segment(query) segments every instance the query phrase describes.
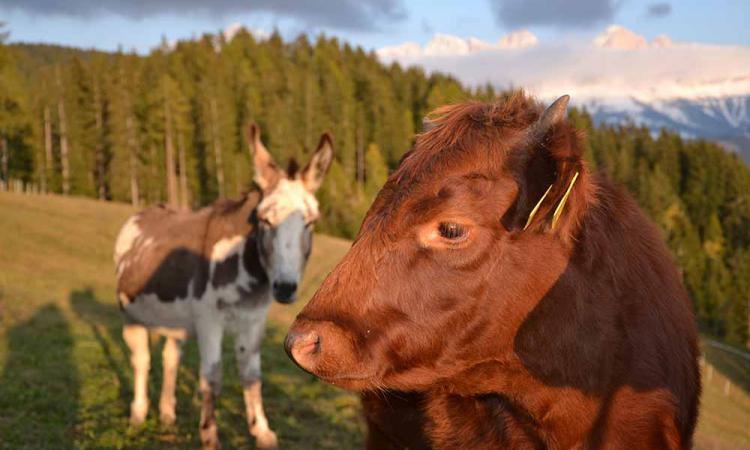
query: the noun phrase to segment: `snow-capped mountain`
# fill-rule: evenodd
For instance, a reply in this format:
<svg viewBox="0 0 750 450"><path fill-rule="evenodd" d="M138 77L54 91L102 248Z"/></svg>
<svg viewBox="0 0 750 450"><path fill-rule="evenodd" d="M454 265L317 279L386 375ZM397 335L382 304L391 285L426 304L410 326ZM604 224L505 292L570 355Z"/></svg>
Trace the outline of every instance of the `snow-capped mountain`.
<svg viewBox="0 0 750 450"><path fill-rule="evenodd" d="M654 130L665 128L676 130L686 137L697 137L715 140L740 153L750 163L750 95L743 96L713 97L686 99L664 99L646 102L632 98L628 99L628 104L615 105L594 99L587 101L584 105L597 122L618 123L629 121L647 126Z"/></svg>
<svg viewBox="0 0 750 450"><path fill-rule="evenodd" d="M433 57L466 55L491 50L506 50L530 48L536 46L539 41L535 35L526 29L521 29L504 36L495 43L487 42L475 37L463 38L448 34L436 33L430 41L423 47L414 42L407 42L399 45L386 47L377 50L376 52L383 60L395 60L403 58L415 58L423 56Z"/></svg>
<svg viewBox="0 0 750 450"><path fill-rule="evenodd" d="M621 26L612 25L588 42L541 42L528 30L520 30L491 43L477 39L438 34L423 47L414 42L378 50L377 55L385 62L397 61L405 65L422 65L426 70L450 73L469 85L477 85L489 82L501 88L522 87L544 100L553 99L562 94L570 94L575 105L587 107L597 121L616 122L630 121L657 129L663 127L675 129L687 137L701 137L717 140L742 153L746 160L750 161L750 47L676 42L662 34L651 41Z"/></svg>
<svg viewBox="0 0 750 450"><path fill-rule="evenodd" d="M668 48L676 45L669 36L663 34L658 36L650 43L643 37L624 27L617 25L610 25L604 32L600 34L593 40L593 44L598 47L623 50L634 50L648 48Z"/></svg>
<svg viewBox="0 0 750 450"><path fill-rule="evenodd" d="M429 41L423 50L423 54L429 56L452 55L465 55L470 53L471 47L468 40L451 35L438 33ZM482 42L478 39L470 38L475 45L477 41Z"/></svg>
<svg viewBox="0 0 750 450"><path fill-rule="evenodd" d="M531 32L525 29L521 29L513 32L501 38L498 43L498 47L505 49L522 49L536 46L539 42L538 38Z"/></svg>
<svg viewBox="0 0 750 450"><path fill-rule="evenodd" d="M648 47L648 43L645 38L619 25L612 25L605 30L605 32L597 36L594 40L594 45L604 48L608 48L624 50L634 50Z"/></svg>

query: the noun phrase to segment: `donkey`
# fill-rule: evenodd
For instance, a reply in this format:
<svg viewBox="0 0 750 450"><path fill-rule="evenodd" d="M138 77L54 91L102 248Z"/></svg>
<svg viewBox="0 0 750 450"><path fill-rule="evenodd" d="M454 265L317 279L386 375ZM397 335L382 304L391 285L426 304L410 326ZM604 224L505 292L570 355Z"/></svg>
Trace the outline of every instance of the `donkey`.
<svg viewBox="0 0 750 450"><path fill-rule="evenodd" d="M491 104L469 103L440 108L432 117L432 128L420 135L373 203L349 252L326 279L292 325L284 345L298 366L330 383L362 393L368 429L366 449L688 449L692 444L700 390L696 325L681 278L657 230L626 192L588 170L582 159L582 136L566 121L568 96L561 97L545 110L522 92Z"/></svg>
<svg viewBox="0 0 750 450"><path fill-rule="evenodd" d="M269 427L262 405L260 348L268 309L273 298L282 303L293 303L311 249L313 225L319 216L318 204L314 194L321 184L332 160L333 150L331 137L324 133L310 162L299 172L292 160L287 171L280 170L261 141L259 127L251 125L248 136L255 167L254 182L258 187L237 201L220 200L208 207L192 212L180 212L161 206L148 208L131 217L122 228L117 238L114 257L117 276L117 295L125 321L123 336L130 350L134 376L134 399L131 405L130 422L134 425L142 423L148 412L147 379L150 362L148 329L166 337L163 355L164 378L159 405L161 422L169 424L175 421L175 384L182 343L191 335L197 335L200 355L200 390L202 397L200 436L204 448L219 448L219 443L213 407L221 385L221 343L225 329L235 333L235 351L242 383L249 431L255 438L258 449L277 448L277 437Z"/></svg>

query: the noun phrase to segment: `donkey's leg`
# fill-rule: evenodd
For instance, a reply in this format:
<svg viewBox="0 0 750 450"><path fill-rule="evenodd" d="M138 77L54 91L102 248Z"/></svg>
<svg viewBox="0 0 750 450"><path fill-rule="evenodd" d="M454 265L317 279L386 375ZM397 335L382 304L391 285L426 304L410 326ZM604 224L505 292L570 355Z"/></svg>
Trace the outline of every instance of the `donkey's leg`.
<svg viewBox="0 0 750 450"><path fill-rule="evenodd" d="M200 356L200 384L199 388L202 396L202 403L200 423L200 436L203 449L217 449L221 447L219 442L218 431L215 420L215 403L221 389L222 368L221 363L221 346L223 334L223 326L220 321L203 320L197 326Z"/></svg>
<svg viewBox="0 0 750 450"><path fill-rule="evenodd" d="M250 432L256 439L256 447L260 449L274 449L278 447L276 434L269 428L267 419L263 408L261 390L261 358L260 349L265 327L265 310L257 317L248 317L243 326L239 327L235 341L235 352L242 383L248 427Z"/></svg>
<svg viewBox="0 0 750 450"><path fill-rule="evenodd" d="M123 328L123 337L131 353L130 358L134 373L134 399L131 404L130 413L130 424L134 426L142 424L146 417L149 405L147 390L148 377L148 373L150 366L150 359L149 338L147 328L139 324L125 324Z"/></svg>
<svg viewBox="0 0 750 450"><path fill-rule="evenodd" d="M250 432L256 439L256 448L264 450L278 448L278 441L275 432L270 429L263 409L261 389L261 382L259 379L249 383L243 382L243 391Z"/></svg>
<svg viewBox="0 0 750 450"><path fill-rule="evenodd" d="M176 379L180 361L182 346L185 340L169 335L166 338L162 355L163 363L163 381L159 405L160 413L160 421L166 425L170 425L174 423L176 419L175 409L176 405L175 388L176 390Z"/></svg>

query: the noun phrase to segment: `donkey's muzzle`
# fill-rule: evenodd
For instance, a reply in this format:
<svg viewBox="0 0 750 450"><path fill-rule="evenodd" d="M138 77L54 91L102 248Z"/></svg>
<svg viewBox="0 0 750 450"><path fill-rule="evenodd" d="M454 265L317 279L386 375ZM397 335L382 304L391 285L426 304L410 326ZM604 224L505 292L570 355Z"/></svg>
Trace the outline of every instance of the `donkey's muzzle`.
<svg viewBox="0 0 750 450"><path fill-rule="evenodd" d="M274 282L272 286L273 294L275 299L281 303L286 303L286 304L294 302L296 300L297 284L296 282L288 282L282 281L280 282Z"/></svg>
<svg viewBox="0 0 750 450"><path fill-rule="evenodd" d="M320 352L320 336L314 331L296 331L292 328L286 337L284 345L286 352L291 359L304 370L309 371L315 366L315 362Z"/></svg>

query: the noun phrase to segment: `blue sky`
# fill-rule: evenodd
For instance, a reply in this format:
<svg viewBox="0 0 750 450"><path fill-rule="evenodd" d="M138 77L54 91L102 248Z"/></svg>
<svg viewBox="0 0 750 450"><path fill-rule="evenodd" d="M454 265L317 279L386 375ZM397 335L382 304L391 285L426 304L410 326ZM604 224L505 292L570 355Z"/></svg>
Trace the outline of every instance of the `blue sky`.
<svg viewBox="0 0 750 450"><path fill-rule="evenodd" d="M157 45L163 36L170 40L186 38L206 32L215 32L235 22L269 31L277 27L288 38L303 32L313 34L324 32L369 49L411 41L425 43L436 31L465 37L474 36L491 42L517 28L528 28L543 40L588 38L600 32L611 23L623 25L650 39L664 32L676 40L710 43L750 45L750 0L469 0L456 1L422 0L130 0L0 0L0 19L11 33L11 41L42 42L112 50L119 46L144 52Z"/></svg>

